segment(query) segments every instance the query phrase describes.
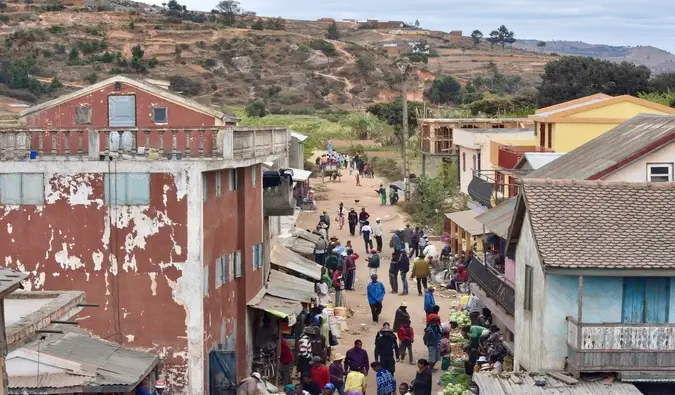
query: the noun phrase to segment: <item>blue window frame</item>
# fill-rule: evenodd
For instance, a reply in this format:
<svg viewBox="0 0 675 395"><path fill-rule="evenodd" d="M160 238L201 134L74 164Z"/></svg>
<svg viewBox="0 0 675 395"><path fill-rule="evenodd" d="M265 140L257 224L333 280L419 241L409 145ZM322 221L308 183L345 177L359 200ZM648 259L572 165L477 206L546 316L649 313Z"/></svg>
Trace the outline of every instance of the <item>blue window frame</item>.
<svg viewBox="0 0 675 395"><path fill-rule="evenodd" d="M670 293L670 278L638 277L629 277L624 279L623 296L623 323L643 323L656 324L668 322L668 316Z"/></svg>

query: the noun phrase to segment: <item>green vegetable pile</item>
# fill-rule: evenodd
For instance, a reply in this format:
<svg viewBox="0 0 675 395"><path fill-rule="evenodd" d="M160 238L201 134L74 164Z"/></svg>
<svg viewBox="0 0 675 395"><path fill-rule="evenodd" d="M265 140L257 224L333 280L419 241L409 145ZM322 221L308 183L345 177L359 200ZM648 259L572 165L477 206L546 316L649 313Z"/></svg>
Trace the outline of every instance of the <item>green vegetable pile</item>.
<svg viewBox="0 0 675 395"><path fill-rule="evenodd" d="M451 322L457 322L457 323L460 327L468 325L472 324L471 323L468 312L460 311L459 312L455 312L451 313L449 318Z"/></svg>
<svg viewBox="0 0 675 395"><path fill-rule="evenodd" d="M466 375L463 368L454 368L447 372L443 373L440 380L440 384L444 387L443 395L462 395L465 391L469 389L471 381L470 376Z"/></svg>

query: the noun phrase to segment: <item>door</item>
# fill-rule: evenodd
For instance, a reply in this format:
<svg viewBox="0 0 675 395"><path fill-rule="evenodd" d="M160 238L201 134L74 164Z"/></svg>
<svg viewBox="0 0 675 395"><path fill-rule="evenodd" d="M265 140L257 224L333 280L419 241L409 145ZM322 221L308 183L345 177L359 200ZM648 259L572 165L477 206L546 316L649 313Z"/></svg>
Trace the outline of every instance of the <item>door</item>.
<svg viewBox="0 0 675 395"><path fill-rule="evenodd" d="M135 96L131 95L126 96L108 96L108 103L109 127L113 128L122 127L136 127L136 105Z"/></svg>
<svg viewBox="0 0 675 395"><path fill-rule="evenodd" d="M209 393L212 395L235 395L237 392L236 365L236 353L233 351L228 351L212 350L209 355L210 373L210 389Z"/></svg>
<svg viewBox="0 0 675 395"><path fill-rule="evenodd" d="M645 277L641 278L624 278L623 322L630 323L664 323L668 322L669 299L669 278L654 278Z"/></svg>

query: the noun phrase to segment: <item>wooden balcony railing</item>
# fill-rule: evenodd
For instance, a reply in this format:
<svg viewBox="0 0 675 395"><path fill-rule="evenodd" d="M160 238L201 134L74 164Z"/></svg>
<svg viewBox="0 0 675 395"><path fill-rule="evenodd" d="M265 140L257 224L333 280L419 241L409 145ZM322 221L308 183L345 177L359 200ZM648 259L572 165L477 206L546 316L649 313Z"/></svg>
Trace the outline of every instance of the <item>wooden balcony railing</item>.
<svg viewBox="0 0 675 395"><path fill-rule="evenodd" d="M675 324L591 323L578 323L573 317L567 317L568 331L567 341L569 362L574 370L581 372L612 372L650 370L659 371L668 370L675 371Z"/></svg>
<svg viewBox="0 0 675 395"><path fill-rule="evenodd" d="M0 161L17 161L28 160L39 161L100 160L106 158L117 158L127 160L187 160L191 159L224 160L243 160L287 152L290 140L290 131L285 127L244 128L239 127L231 128L223 127L219 128L107 129L45 130L21 129L8 129L0 130Z"/></svg>
<svg viewBox="0 0 675 395"><path fill-rule="evenodd" d="M476 283L491 298L509 314L514 316L515 310L515 290L494 270L480 262L476 257L472 257L468 267L471 281Z"/></svg>

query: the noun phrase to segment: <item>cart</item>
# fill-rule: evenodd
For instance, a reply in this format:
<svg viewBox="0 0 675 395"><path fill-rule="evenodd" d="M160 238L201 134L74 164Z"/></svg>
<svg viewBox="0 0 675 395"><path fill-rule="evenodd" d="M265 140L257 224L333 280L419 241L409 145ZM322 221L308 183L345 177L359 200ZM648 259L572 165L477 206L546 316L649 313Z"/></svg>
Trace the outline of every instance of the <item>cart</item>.
<svg viewBox="0 0 675 395"><path fill-rule="evenodd" d="M322 182L325 182L325 177L328 176L331 181L336 182L334 181L341 182L341 177L342 175L339 169L340 168L339 164L326 164L322 169Z"/></svg>

